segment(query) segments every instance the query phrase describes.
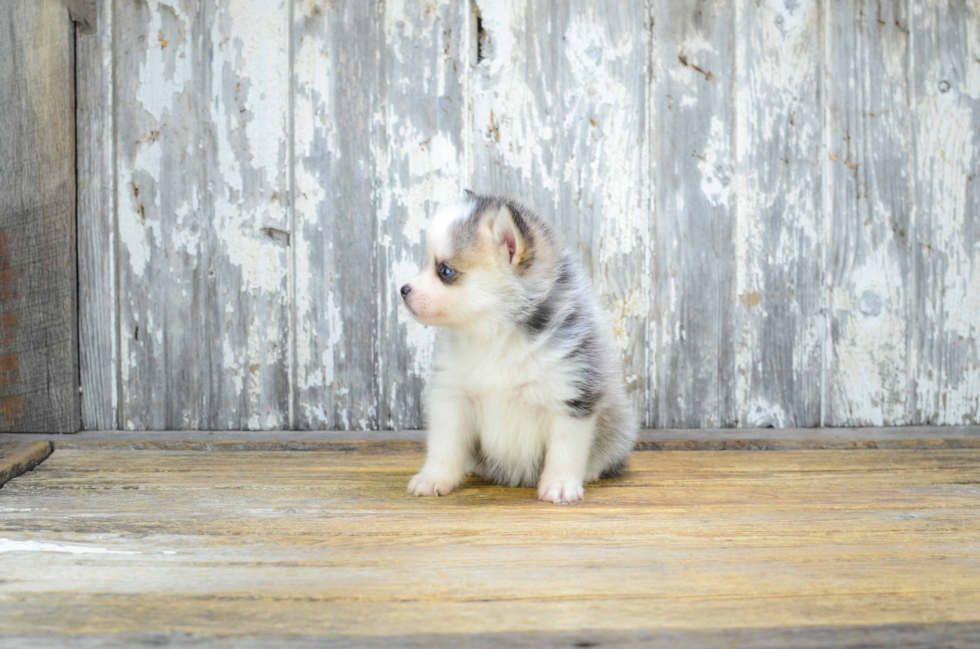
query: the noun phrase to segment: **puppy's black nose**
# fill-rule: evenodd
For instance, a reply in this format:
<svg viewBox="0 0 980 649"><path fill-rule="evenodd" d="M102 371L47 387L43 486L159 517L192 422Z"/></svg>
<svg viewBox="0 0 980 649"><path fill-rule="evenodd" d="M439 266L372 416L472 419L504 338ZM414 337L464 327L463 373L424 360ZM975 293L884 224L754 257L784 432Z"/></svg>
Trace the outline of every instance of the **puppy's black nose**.
<svg viewBox="0 0 980 649"><path fill-rule="evenodd" d="M401 287L400 292L403 298L406 298L411 291L411 287L407 284L406 284Z"/></svg>

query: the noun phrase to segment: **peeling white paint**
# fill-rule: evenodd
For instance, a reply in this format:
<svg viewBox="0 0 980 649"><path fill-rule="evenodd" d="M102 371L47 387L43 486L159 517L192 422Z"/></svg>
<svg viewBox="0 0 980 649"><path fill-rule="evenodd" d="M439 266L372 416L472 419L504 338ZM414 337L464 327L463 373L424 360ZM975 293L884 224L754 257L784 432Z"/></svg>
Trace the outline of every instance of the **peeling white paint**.
<svg viewBox="0 0 980 649"><path fill-rule="evenodd" d="M226 243L227 260L240 267L246 291L263 291L271 293L279 293L285 290L285 282L287 274L287 267L283 260L282 249L271 242L239 232L232 232Z"/></svg>
<svg viewBox="0 0 980 649"><path fill-rule="evenodd" d="M946 316L944 323L945 331L950 335L972 340L980 340L980 243L973 245L972 263L964 259L961 266L954 271L947 273L943 298L945 303L944 308Z"/></svg>
<svg viewBox="0 0 980 649"><path fill-rule="evenodd" d="M702 176L701 185L701 190L709 204L716 206L730 207L729 202L733 187L729 162L731 158L730 136L723 122L718 116L714 115L711 120L704 153L699 157L698 168Z"/></svg>
<svg viewBox="0 0 980 649"><path fill-rule="evenodd" d="M778 404L768 403L762 399L755 399L747 404L747 409L745 420L749 427L762 428L772 427L775 428L783 428L790 424L782 407Z"/></svg>
<svg viewBox="0 0 980 649"><path fill-rule="evenodd" d="M117 189L119 241L128 254L129 264L134 275L138 277L144 276L150 263L151 251L160 247L163 242L159 217L159 203L160 197L157 185L161 178L162 146L159 141L151 141L139 147L132 165L125 159L121 161L120 177L124 180ZM151 178L150 182L143 181Z"/></svg>
<svg viewBox="0 0 980 649"><path fill-rule="evenodd" d="M925 313L918 314L917 324L924 329L924 343L912 346L910 375L914 377L914 397L919 419L952 425L980 423L980 345L977 340L980 317L980 290L980 241L971 240L970 232L976 232L977 177L980 166L980 141L976 132L980 117L980 65L970 59L980 59L980 36L975 29L950 30L936 20L976 23L980 14L968 4L957 7L961 13L954 18L946 6L934 1L917 2L913 37L921 40L917 53L929 45L946 50L940 56L916 56L916 91L915 129L917 194L915 231L921 263L918 267L917 287ZM954 75L950 60L963 60L963 65Z"/></svg>
<svg viewBox="0 0 980 649"><path fill-rule="evenodd" d="M357 363L345 345L351 305L340 303L349 269L337 267L336 228L360 219L379 230L370 272L383 257L375 299L363 311L377 317L375 379L380 385L403 367L411 385L384 386L396 406L414 403L431 366L436 331L413 321L392 292L421 262L424 224L434 207L474 179L478 190L512 191L554 217L588 258L627 368L626 382L636 385L648 420L659 389L678 379L655 367L670 349L692 348L691 293L717 287L691 286L687 263L711 263L712 251L692 251L682 233L660 246L671 260L654 260L651 230L657 219L690 218L706 206L734 215L733 308L735 382L733 399L737 422L761 426L794 424L794 404L776 402L783 381L804 388L826 345L822 369L837 364L820 396L842 405L833 423L915 423L920 416L955 425L980 418L980 290L980 242L967 240L976 199L967 176L976 173L980 66L966 60L980 52L980 30L961 29L952 55L911 59L903 47L884 47L878 64L889 79L905 79L911 61L914 97L898 82L891 102L913 111L907 129L896 119L892 144L916 151L914 220L904 241L886 226L904 218L889 196L862 195L873 215L867 238L850 239L827 223L831 189L806 181L806 169L818 169L828 184L844 134L831 132L822 150L826 78L835 32L825 29L826 5L809 0L776 0L723 6L714 19L734 19L734 53L687 24L677 41L650 41L647 26L611 24L598 4L555 7L503 0L478 1L486 35L480 64L469 60L473 24L452 22L468 10L448 1L381 3L378 30L384 96L357 125L342 123L343 104L352 92L339 25L343 10L326 2L295 3L293 26L287 1L231 0L218 2L204 28L184 9L149 0L132 67L114 87L133 94L118 105L134 105L140 133L120 132L116 205L123 327L141 324L140 340L120 330L117 356L126 427L146 426L145 403L130 403L130 386L155 400L161 393L146 362L164 364L165 318L140 292L157 297L162 281L177 284L168 295L219 301L201 311L224 314L217 338L220 388L205 391L226 396L219 419L258 429L290 424L271 395L285 372L301 419L312 426L373 426L378 412L337 368ZM370 211L349 218L331 175L346 164L372 180ZM924 349L908 344L909 265L903 245L921 255L923 313L914 314L929 339ZM824 249L837 266L825 271L824 315L805 311L814 301L791 269L824 262ZM791 377L767 378L773 319L786 313ZM650 179L683 157L691 191L659 204ZM206 186L190 172L178 198L169 193L174 155L191 162L207 153ZM667 110L682 111L702 130L681 136L678 151L661 148ZM915 28L920 36L942 32L943 3L915 0ZM871 78L855 78L833 110L843 114L871 95ZM697 349L682 360L710 381L716 350ZM365 136L363 151L346 160L339 145L354 126ZM854 130L855 151L872 157L845 161L865 172L883 151L861 145ZM711 409L690 388L675 401L679 407ZM669 101L658 99L658 83L676 88ZM193 277L176 277L204 253ZM290 236L289 244L262 233L266 227ZM210 43L206 68L193 48ZM455 133L455 110L461 111L463 132ZM295 161L288 161L291 125ZM176 421L201 422L185 413ZM186 122L203 112L203 124ZM288 60L292 32L295 60ZM202 86L212 94L197 101Z"/></svg>
<svg viewBox="0 0 980 649"><path fill-rule="evenodd" d="M797 35L803 30L806 17L808 13L808 7L812 3L808 0L777 0L771 4L774 10L775 15L773 19L773 24L785 38L791 37Z"/></svg>
<svg viewBox="0 0 980 649"><path fill-rule="evenodd" d="M198 255L200 250L203 229L191 227L190 219L196 217L199 207L197 203L197 195L193 193L191 202L185 201L174 211L175 225L172 229L171 240L175 249L180 250L189 255Z"/></svg>
<svg viewBox="0 0 980 649"><path fill-rule="evenodd" d="M397 142L406 142L410 146L389 148L387 158L390 164L397 161L401 169L408 172L407 186L403 185L399 174L395 174L389 189L390 195L405 210L406 220L401 229L405 241L410 245L421 245L423 241L422 235L426 223L438 205L454 199L459 194L459 181L461 169L461 153L445 133L439 132L427 137L406 120L402 120L394 126ZM393 114L392 121L398 121Z"/></svg>
<svg viewBox="0 0 980 649"><path fill-rule="evenodd" d="M193 73L192 65L193 57L186 35L192 32L184 12L175 12L169 3L149 0L150 21L146 28L148 36L143 53L144 60L138 71L139 77L136 87L136 99L157 122L161 121L176 96L191 89ZM165 30L162 20L161 11L165 11L177 21L177 29L172 29L169 24Z"/></svg>
<svg viewBox="0 0 980 649"><path fill-rule="evenodd" d="M726 185L726 169L707 155L699 159L703 191L710 203L735 210L735 355L734 390L735 418L738 425L767 426L806 425L812 415L806 402L819 403L820 395L795 394L785 386L817 384L812 377L819 367L824 328L822 314L803 310L823 298L818 273L808 273L813 280L801 279L796 267L808 263L820 268L822 239L818 166L809 160L822 143L822 118L819 96L821 53L813 45L821 29L818 4L799 0L778 0L772 3L736 3L734 147L733 183ZM708 152L717 149L727 153L724 132L713 120L709 132ZM786 318L783 332L773 327L773 317Z"/></svg>
<svg viewBox="0 0 980 649"><path fill-rule="evenodd" d="M643 295L638 288L634 288L625 294L614 299L611 310L612 328L617 347L625 354L634 333L635 319L642 315L641 310L647 303L642 299Z"/></svg>
<svg viewBox="0 0 980 649"><path fill-rule="evenodd" d="M833 399L847 419L855 425L893 425L906 423L906 323L902 274L889 247L881 246L870 250L864 265L850 270L848 287L831 287L831 309L840 330L838 343L834 348L835 379L832 389L837 392Z"/></svg>
<svg viewBox="0 0 980 649"><path fill-rule="evenodd" d="M526 12L534 9L522 3L511 3L504 0L482 0L479 4L486 37L483 43L484 58L477 68L477 80L474 85L473 114L475 133L502 165L550 193L554 201L552 205L536 205L543 212L558 207L558 180L546 163L546 150L550 152L555 147L559 132L555 99L544 93L545 104L540 106L526 76L529 52L515 39L526 24Z"/></svg>
<svg viewBox="0 0 980 649"><path fill-rule="evenodd" d="M574 138L571 154L563 165L563 180L579 193L601 198L599 262L606 265L629 261L621 258L637 249L645 251L649 231L647 213L640 206L641 181L638 163L644 138L641 115L624 108L637 103L635 88L626 87L619 69L629 67L631 59L636 58L642 43L634 42L631 32L625 30L616 42L609 42L604 29L598 29L587 15L576 15L569 23L564 33L565 51L569 76L582 91L565 96L563 132L573 132L588 125L585 137Z"/></svg>

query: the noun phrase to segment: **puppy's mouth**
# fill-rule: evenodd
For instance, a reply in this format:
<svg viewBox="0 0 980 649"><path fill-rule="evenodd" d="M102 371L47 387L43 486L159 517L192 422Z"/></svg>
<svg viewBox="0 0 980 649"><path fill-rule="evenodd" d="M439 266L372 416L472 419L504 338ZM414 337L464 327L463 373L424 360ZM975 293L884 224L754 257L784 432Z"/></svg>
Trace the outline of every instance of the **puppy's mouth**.
<svg viewBox="0 0 980 649"><path fill-rule="evenodd" d="M410 304L408 300L401 300L406 308L413 317L421 322L423 322L429 318L421 314Z"/></svg>
<svg viewBox="0 0 980 649"><path fill-rule="evenodd" d="M433 326L442 326L445 324L446 314L442 312L427 314L420 313L413 308L406 302L405 305L413 317L422 324Z"/></svg>

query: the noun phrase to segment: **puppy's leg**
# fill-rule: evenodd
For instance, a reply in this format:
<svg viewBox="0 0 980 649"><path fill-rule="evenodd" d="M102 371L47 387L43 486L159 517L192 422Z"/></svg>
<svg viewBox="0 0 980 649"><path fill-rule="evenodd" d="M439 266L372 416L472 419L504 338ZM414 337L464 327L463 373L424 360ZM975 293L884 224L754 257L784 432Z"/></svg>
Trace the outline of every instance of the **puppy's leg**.
<svg viewBox="0 0 980 649"><path fill-rule="evenodd" d="M574 502L582 499L584 495L583 483L593 439L595 424L595 417L577 418L563 415L555 418L550 435L549 444L545 459L545 465L538 485L538 496L540 500L557 503Z"/></svg>
<svg viewBox="0 0 980 649"><path fill-rule="evenodd" d="M483 464L475 454L471 454L466 463L464 471L466 477L477 477L483 479L485 478Z"/></svg>
<svg viewBox="0 0 980 649"><path fill-rule="evenodd" d="M466 398L440 391L433 394L429 411L430 423L427 444L427 457L423 468L408 484L408 493L418 496L433 496L448 495L463 479L472 454L476 437L475 419L472 403Z"/></svg>

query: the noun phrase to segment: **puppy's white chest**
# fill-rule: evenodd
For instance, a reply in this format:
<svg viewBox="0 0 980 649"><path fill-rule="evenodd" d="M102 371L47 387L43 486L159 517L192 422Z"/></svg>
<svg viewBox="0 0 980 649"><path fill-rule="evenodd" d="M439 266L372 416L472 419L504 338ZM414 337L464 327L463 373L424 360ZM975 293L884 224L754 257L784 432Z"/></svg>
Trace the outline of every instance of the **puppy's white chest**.
<svg viewBox="0 0 980 649"><path fill-rule="evenodd" d="M533 351L511 341L510 345L494 345L468 350L446 359L452 375L449 384L464 393L473 408L481 458L492 470L494 481L515 484L535 484L543 465L557 404L561 403L556 373Z"/></svg>
<svg viewBox="0 0 980 649"><path fill-rule="evenodd" d="M482 455L498 470L507 474L507 481L515 483L534 481L542 466L548 442L550 423L545 410L520 398L504 393L496 395L488 395L478 400L476 407L478 436Z"/></svg>

